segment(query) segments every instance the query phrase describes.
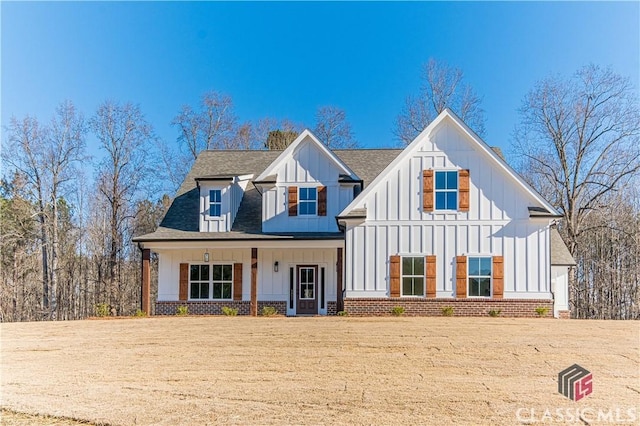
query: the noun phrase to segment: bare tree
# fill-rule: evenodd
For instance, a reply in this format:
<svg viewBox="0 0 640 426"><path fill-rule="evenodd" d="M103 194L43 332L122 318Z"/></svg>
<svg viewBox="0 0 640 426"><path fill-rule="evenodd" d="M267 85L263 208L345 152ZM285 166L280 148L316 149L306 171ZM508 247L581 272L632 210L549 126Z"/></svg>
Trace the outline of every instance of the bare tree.
<svg viewBox="0 0 640 426"><path fill-rule="evenodd" d="M334 149L346 149L358 147L358 143L354 138L350 123L347 120L345 111L335 106L323 106L318 109L316 113L316 124L314 130L314 134L328 147Z"/></svg>
<svg viewBox="0 0 640 426"><path fill-rule="evenodd" d="M286 118L279 120L271 118L264 118L259 121L256 127L255 133L255 137L259 143L264 145L265 148L273 150L283 150L301 133L304 128L302 124L294 122Z"/></svg>
<svg viewBox="0 0 640 426"><path fill-rule="evenodd" d="M75 175L75 164L84 158L84 152L86 128L82 114L78 113L74 105L69 101L65 101L57 109L50 126L49 136L45 154L45 167L50 179L50 203L52 211L51 228L51 315L54 320L57 312L59 237L59 212L60 198L64 193L67 184Z"/></svg>
<svg viewBox="0 0 640 426"><path fill-rule="evenodd" d="M423 67L421 78L423 82L417 95L407 97L402 111L397 118L394 132L397 138L405 144L409 143L428 126L431 121L446 108L451 109L472 129L480 136L484 136L485 126L484 112L481 106L481 99L470 86L465 83L463 72L457 68L431 58Z"/></svg>
<svg viewBox="0 0 640 426"><path fill-rule="evenodd" d="M25 179L26 190L34 201L37 209L42 267L42 302L41 306L43 310L49 310L49 267L48 244L49 236L46 209L49 198L46 178L44 174L45 150L44 150L46 130L42 128L36 118L27 116L21 120L12 117L9 129L9 142L7 149L3 151L3 160L18 171Z"/></svg>
<svg viewBox="0 0 640 426"><path fill-rule="evenodd" d="M589 216L603 210L611 202L613 193L627 190L629 182L633 179L637 181L640 168L640 114L637 97L628 79L617 74L610 70L591 65L582 68L570 78L553 77L543 80L526 96L520 112L522 119L515 132L516 149L523 159L522 165L523 175L556 205L564 217L561 229L573 256L577 256L580 244L588 244L584 234L604 225L602 221L588 220ZM580 288L580 283L574 282L572 286L574 312L579 316L589 316L588 296L578 297L585 288ZM579 264L578 278L583 272L584 264ZM614 226L612 221L607 226Z"/></svg>
<svg viewBox="0 0 640 426"><path fill-rule="evenodd" d="M226 149L233 148L237 124L237 120L233 111L233 102L231 97L215 91L205 92L201 98L199 109L195 110L190 106L183 106L179 114L173 119L172 124L180 129L179 140L185 144L188 152L194 160L202 150L217 149Z"/></svg>
<svg viewBox="0 0 640 426"><path fill-rule="evenodd" d="M126 291L121 260L125 257L124 249L127 239L125 235L129 220L135 216L134 205L135 199L139 194L145 179L152 180L155 162L150 156L151 151L149 144L153 137L152 129L145 119L138 106L107 101L100 105L90 123L93 131L106 155L104 159L97 167L98 190L106 202L108 213L108 244L106 280L107 285L108 301L119 313L123 307L123 297Z"/></svg>

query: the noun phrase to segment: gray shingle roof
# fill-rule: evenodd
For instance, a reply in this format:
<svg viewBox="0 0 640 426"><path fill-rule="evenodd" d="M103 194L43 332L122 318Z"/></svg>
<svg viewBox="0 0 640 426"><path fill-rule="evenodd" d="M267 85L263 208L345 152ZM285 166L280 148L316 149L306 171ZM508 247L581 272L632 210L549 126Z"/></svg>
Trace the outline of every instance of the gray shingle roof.
<svg viewBox="0 0 640 426"><path fill-rule="evenodd" d="M566 266L575 266L576 263L569 251L567 247L557 229L552 228L550 237L551 241L551 265Z"/></svg>
<svg viewBox="0 0 640 426"><path fill-rule="evenodd" d="M217 150L215 151L204 151L200 154L177 192L176 196L156 232L134 238L135 242L148 241L225 239L320 238L339 238L342 233L305 233L272 235L261 233L261 194L250 184L248 185L230 232L218 233L199 233L199 192L195 181L204 177L235 176L253 174L255 178L264 171L277 157L283 151L275 150ZM367 185L403 150L400 149L352 149L348 150L334 150L335 154Z"/></svg>

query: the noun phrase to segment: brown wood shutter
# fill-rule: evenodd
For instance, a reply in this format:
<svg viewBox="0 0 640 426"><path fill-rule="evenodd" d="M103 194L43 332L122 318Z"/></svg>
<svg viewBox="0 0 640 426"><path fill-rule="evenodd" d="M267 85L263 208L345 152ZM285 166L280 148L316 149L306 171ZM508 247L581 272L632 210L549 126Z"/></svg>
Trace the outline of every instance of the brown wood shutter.
<svg viewBox="0 0 640 426"><path fill-rule="evenodd" d="M423 211L429 212L434 210L434 174L433 170L423 170Z"/></svg>
<svg viewBox="0 0 640 426"><path fill-rule="evenodd" d="M493 272L492 276L493 282L493 298L502 299L504 291L504 277L503 256L493 256Z"/></svg>
<svg viewBox="0 0 640 426"><path fill-rule="evenodd" d="M390 256L390 297L400 297L400 256Z"/></svg>
<svg viewBox="0 0 640 426"><path fill-rule="evenodd" d="M243 272L243 263L234 263L233 278L233 300L242 300L242 294Z"/></svg>
<svg viewBox="0 0 640 426"><path fill-rule="evenodd" d="M185 263L180 263L179 286L179 300L183 301L188 299L189 275L189 264Z"/></svg>
<svg viewBox="0 0 640 426"><path fill-rule="evenodd" d="M456 256L456 298L467 298L467 256Z"/></svg>
<svg viewBox="0 0 640 426"><path fill-rule="evenodd" d="M290 186L288 189L288 216L297 216L298 212L298 190L297 186Z"/></svg>
<svg viewBox="0 0 640 426"><path fill-rule="evenodd" d="M458 188L459 195L459 211L469 211L470 202L469 185L470 187L469 178L470 175L469 170L459 170L459 190Z"/></svg>
<svg viewBox="0 0 640 426"><path fill-rule="evenodd" d="M326 186L320 186L322 187L318 187L318 216L326 216L327 212L327 190Z"/></svg>
<svg viewBox="0 0 640 426"><path fill-rule="evenodd" d="M425 257L426 265L425 271L426 285L426 298L436 298L436 255L429 255Z"/></svg>

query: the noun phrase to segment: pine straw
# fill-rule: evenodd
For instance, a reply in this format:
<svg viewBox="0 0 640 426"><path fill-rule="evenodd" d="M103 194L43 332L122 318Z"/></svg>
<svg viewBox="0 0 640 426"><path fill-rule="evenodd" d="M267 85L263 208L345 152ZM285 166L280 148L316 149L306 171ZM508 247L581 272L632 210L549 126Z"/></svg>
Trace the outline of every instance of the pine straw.
<svg viewBox="0 0 640 426"><path fill-rule="evenodd" d="M2 408L10 410L2 424L67 425L82 420L98 424L261 424L522 424L515 414L520 407L541 414L546 410L586 408L592 410L638 409L640 398L640 326L639 322L490 318L416 318L398 317L376 318L302 318L194 317L137 318L119 321L105 320L0 324ZM557 373L576 362L594 373L594 393L576 403L557 393ZM23 420L18 412L49 415Z"/></svg>

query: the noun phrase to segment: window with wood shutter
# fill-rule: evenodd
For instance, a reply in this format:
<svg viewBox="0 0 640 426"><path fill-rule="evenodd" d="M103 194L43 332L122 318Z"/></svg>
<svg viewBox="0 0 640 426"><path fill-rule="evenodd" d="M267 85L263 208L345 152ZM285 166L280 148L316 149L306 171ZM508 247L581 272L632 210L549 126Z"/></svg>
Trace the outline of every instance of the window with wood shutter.
<svg viewBox="0 0 640 426"><path fill-rule="evenodd" d="M317 210L318 208L318 216L326 216L327 212L327 190L326 186L322 186L318 187L318 205Z"/></svg>
<svg viewBox="0 0 640 426"><path fill-rule="evenodd" d="M234 263L233 268L233 300L242 300L242 286L243 278L242 274L243 270L243 263Z"/></svg>
<svg viewBox="0 0 640 426"><path fill-rule="evenodd" d="M491 297L492 265L492 258L487 256L481 257L472 256L468 258L468 296L473 297Z"/></svg>
<svg viewBox="0 0 640 426"><path fill-rule="evenodd" d="M297 216L298 212L298 188L295 186L289 186L288 189L288 216Z"/></svg>
<svg viewBox="0 0 640 426"><path fill-rule="evenodd" d="M390 256L390 297L400 297L400 256Z"/></svg>
<svg viewBox="0 0 640 426"><path fill-rule="evenodd" d="M425 257L426 263L425 273L426 283L426 298L436 298L436 255L429 255Z"/></svg>
<svg viewBox="0 0 640 426"><path fill-rule="evenodd" d="M493 272L492 276L493 280L493 298L502 299L504 291L504 263L503 256L493 256Z"/></svg>
<svg viewBox="0 0 640 426"><path fill-rule="evenodd" d="M423 170L423 211L429 212L434 210L434 197L433 170Z"/></svg>
<svg viewBox="0 0 640 426"><path fill-rule="evenodd" d="M188 299L189 275L189 264L185 263L180 263L179 282L179 300L184 301Z"/></svg>
<svg viewBox="0 0 640 426"><path fill-rule="evenodd" d="M467 256L456 256L456 298L466 298L467 294Z"/></svg>
<svg viewBox="0 0 640 426"><path fill-rule="evenodd" d="M403 256L401 259L402 263L401 270L401 296L423 297L425 293L425 258L421 256Z"/></svg>
<svg viewBox="0 0 640 426"><path fill-rule="evenodd" d="M459 170L459 190L458 188L459 195L459 205L458 207L459 211L469 211L470 206L469 181L469 170Z"/></svg>

